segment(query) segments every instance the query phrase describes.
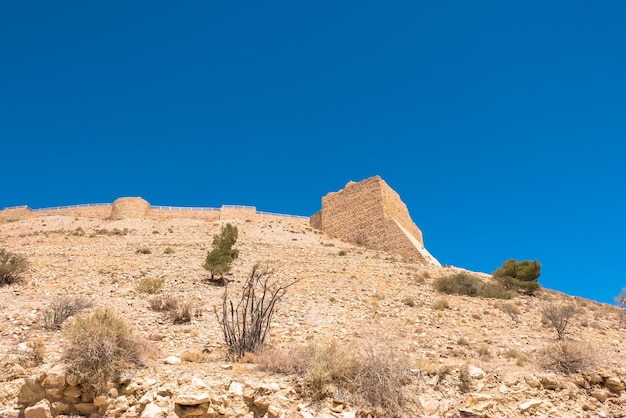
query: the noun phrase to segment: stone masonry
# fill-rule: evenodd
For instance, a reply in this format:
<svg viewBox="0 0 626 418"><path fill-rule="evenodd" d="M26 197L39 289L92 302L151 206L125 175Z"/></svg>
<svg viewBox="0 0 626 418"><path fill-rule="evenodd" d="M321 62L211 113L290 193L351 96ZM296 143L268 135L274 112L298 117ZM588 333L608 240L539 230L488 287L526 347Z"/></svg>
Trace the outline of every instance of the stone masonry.
<svg viewBox="0 0 626 418"><path fill-rule="evenodd" d="M395 191L388 186L378 175L356 183L350 181L343 190L332 192L322 198L322 210L313 215L310 219L310 223L314 228L319 229L332 236L370 248L382 250L424 263L436 265L441 265L424 247L422 233L412 220L406 206Z"/></svg>

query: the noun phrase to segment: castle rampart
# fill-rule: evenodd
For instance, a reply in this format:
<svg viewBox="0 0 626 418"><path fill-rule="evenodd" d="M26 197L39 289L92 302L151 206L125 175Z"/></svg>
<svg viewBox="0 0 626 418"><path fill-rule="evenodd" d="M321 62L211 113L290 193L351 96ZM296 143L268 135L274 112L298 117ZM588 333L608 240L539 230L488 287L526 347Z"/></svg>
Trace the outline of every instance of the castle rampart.
<svg viewBox="0 0 626 418"><path fill-rule="evenodd" d="M439 265L438 261L424 248L422 233L412 220L406 206L401 200L398 194L385 183L378 175L357 183L351 182L347 184L345 188L337 192L331 192L322 198L322 210L310 217L310 224L314 227L341 239L375 249L383 250L425 263Z"/></svg>

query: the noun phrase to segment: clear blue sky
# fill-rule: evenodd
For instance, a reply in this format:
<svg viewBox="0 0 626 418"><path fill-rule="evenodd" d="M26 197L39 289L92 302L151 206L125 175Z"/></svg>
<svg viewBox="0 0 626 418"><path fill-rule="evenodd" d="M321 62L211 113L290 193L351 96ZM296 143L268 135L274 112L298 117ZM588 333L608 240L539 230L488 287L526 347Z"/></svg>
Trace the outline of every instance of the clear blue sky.
<svg viewBox="0 0 626 418"><path fill-rule="evenodd" d="M424 235L427 247L442 263L490 273L508 258L539 260L543 265L540 281L545 287L610 303L626 283L624 270L626 147L626 1L531 1L199 1L150 1L6 1L0 16L0 207L26 204L34 208L93 202L111 202L120 196L141 196L153 204L216 207L226 204L255 205L259 210L305 215L318 211L324 194L341 189L347 182L379 175L399 193Z"/></svg>

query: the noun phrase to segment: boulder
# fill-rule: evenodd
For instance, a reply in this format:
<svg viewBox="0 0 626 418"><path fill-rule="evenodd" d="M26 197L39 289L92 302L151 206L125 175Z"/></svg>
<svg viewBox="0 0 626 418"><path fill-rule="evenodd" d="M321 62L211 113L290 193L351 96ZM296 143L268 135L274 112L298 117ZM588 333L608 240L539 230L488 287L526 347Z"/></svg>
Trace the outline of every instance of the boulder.
<svg viewBox="0 0 626 418"><path fill-rule="evenodd" d="M66 371L64 367L60 365L56 365L47 371L45 378L43 381L43 387L47 389L50 388L57 388L64 387L66 383Z"/></svg>
<svg viewBox="0 0 626 418"><path fill-rule="evenodd" d="M24 414L24 418L51 418L53 417L50 403L47 399L43 399L36 404L25 409Z"/></svg>
<svg viewBox="0 0 626 418"><path fill-rule="evenodd" d="M18 402L21 404L27 404L29 405L39 401L45 397L45 392L43 388L38 384L35 376L32 376L25 379L24 385L22 386L18 395Z"/></svg>

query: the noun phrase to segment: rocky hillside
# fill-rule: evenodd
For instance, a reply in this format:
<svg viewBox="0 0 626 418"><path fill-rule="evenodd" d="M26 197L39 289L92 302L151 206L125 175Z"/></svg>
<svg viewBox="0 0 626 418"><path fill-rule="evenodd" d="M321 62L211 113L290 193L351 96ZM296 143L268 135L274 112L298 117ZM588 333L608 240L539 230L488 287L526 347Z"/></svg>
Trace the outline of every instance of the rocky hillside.
<svg viewBox="0 0 626 418"><path fill-rule="evenodd" d="M312 392L304 375L278 374L279 366L268 367L268 354L259 354L234 363L226 361L223 336L213 309L220 309L224 288L210 283L202 266L213 237L226 222L191 219L150 220L146 219L106 220L68 216L46 216L0 222L0 247L27 257L32 264L21 282L0 287L0 416L33 418L64 415L127 417L321 417L394 416L384 400L373 406L364 391L351 393L331 383L327 389ZM273 278L286 284L297 277L300 281L288 289L273 320L269 344L273 363L289 360L280 356L304 346L339 347L346 353L365 353L384 366L390 360L401 369L380 369L402 374L401 385L381 394L399 404L399 416L475 417L626 417L624 330L619 328L619 312L614 307L545 290L534 296L519 296L509 301L440 294L433 289L434 280L462 271L455 268L411 263L389 253L365 249L333 238L311 228L307 220L275 216L232 221L239 229L239 257L226 277L235 295L256 262L267 262L275 268ZM81 297L93 305L82 313L104 308L123 319L151 348L142 368L131 370L96 396L66 371L67 332L77 317L68 318L60 330L43 328L43 315L60 296ZM542 308L572 304L577 310L565 335L571 350L559 353L555 330L542 316ZM151 298L167 296L190 303L193 314L189 322L176 324L171 316L151 309ZM571 374L560 373L547 358L554 354L565 362L575 360ZM153 295L146 293L145 284L162 280L163 289ZM476 276L489 281L489 276L475 272Z"/></svg>

